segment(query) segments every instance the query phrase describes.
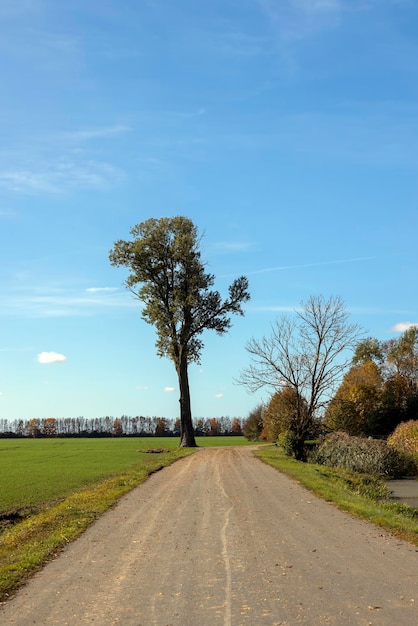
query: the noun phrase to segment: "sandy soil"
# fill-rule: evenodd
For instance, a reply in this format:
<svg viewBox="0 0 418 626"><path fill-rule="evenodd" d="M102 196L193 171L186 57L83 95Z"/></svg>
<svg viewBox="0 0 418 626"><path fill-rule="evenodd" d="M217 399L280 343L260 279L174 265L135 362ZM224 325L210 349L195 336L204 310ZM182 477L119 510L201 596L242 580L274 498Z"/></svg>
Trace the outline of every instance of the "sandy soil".
<svg viewBox="0 0 418 626"><path fill-rule="evenodd" d="M1 626L54 625L190 626L289 625L362 625L418 626L418 550L411 545L397 540L375 527L355 519L318 499L294 482L255 458L248 448L222 448L201 450L154 475L101 518L82 536L31 580L15 597L0 608Z"/></svg>

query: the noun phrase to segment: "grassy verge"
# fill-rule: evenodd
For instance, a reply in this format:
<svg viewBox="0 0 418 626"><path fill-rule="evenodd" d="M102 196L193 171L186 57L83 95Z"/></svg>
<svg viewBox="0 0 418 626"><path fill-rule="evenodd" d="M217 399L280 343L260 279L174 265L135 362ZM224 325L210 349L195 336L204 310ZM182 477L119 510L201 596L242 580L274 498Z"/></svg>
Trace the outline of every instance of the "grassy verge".
<svg viewBox="0 0 418 626"><path fill-rule="evenodd" d="M384 485L376 479L366 475L360 475L344 470L300 462L287 456L278 448L274 446L266 446L257 450L256 455L262 460L286 474L317 495L327 501L335 504L338 508L383 528L393 534L418 546L418 510L411 507L388 500L388 492Z"/></svg>
<svg viewBox="0 0 418 626"><path fill-rule="evenodd" d="M139 462L118 475L89 486L68 496L62 501L18 523L1 534L0 541L0 601L6 600L31 575L57 554L66 544L75 539L100 515L111 507L125 494L144 481L152 473L193 452L193 450L178 449L156 454L141 454Z"/></svg>

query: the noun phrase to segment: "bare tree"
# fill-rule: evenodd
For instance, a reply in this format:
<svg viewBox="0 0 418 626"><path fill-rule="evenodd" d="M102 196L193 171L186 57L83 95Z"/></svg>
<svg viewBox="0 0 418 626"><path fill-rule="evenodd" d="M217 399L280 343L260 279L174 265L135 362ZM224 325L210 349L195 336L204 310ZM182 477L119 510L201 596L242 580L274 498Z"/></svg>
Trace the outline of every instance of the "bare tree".
<svg viewBox="0 0 418 626"><path fill-rule="evenodd" d="M347 350L354 348L361 334L361 328L356 324L349 323L348 316L344 303L338 296L326 299L322 296L311 296L292 316L284 315L273 324L271 335L260 340L253 338L245 346L251 357L250 365L241 374L239 382L245 385L251 393L265 387L271 387L275 392L288 386L295 391L294 416L290 428L293 438L293 451L296 459L305 460L305 450L304 441L312 428L315 419L333 394L351 360L350 356L346 355Z"/></svg>

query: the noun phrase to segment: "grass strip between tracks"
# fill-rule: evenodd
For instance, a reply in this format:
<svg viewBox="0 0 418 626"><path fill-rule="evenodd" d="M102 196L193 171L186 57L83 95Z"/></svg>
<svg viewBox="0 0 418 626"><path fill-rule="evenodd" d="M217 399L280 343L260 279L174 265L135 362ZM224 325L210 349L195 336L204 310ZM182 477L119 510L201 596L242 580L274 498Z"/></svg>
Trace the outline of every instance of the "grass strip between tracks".
<svg viewBox="0 0 418 626"><path fill-rule="evenodd" d="M144 481L153 473L194 452L194 449L177 449L157 454L144 455L140 463L120 474L76 492L61 501L29 517L3 532L0 538L0 601L6 601L28 577L38 570L49 560L54 557L69 543L81 535L83 531L103 513L110 508L125 494Z"/></svg>
<svg viewBox="0 0 418 626"><path fill-rule="evenodd" d="M264 446L255 453L257 457L292 478L318 496L329 502L334 503L338 508L364 520L375 524L396 536L418 547L418 509L389 500L389 494L382 481L367 475L361 475L335 468L301 462L287 456L276 446Z"/></svg>

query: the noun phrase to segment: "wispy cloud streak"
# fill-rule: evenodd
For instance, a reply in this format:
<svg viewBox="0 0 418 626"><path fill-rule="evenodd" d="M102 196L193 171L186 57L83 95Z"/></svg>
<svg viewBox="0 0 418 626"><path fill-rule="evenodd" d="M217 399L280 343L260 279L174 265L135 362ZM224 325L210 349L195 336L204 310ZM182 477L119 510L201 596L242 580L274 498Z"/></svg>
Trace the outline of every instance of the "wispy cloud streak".
<svg viewBox="0 0 418 626"><path fill-rule="evenodd" d="M126 292L115 288L102 288L98 290L92 288L93 290L78 291L58 290L49 291L40 289L36 290L23 290L20 294L12 293L3 298L2 306L0 310L0 316L6 316L34 318L75 317L97 315L107 309L125 307L137 307L141 304Z"/></svg>
<svg viewBox="0 0 418 626"><path fill-rule="evenodd" d="M81 130L76 130L71 132L63 133L61 138L71 141L88 141L90 140L107 138L128 133L132 130L129 126L118 124L118 125L96 128L92 128Z"/></svg>
<svg viewBox="0 0 418 626"><path fill-rule="evenodd" d="M77 163L66 159L55 165L51 166L46 164L44 169L20 169L0 171L0 187L10 191L28 194L51 193L59 193L77 188L86 188L107 189L113 183L120 181L123 177L123 172L107 163L91 161L81 161Z"/></svg>
<svg viewBox="0 0 418 626"><path fill-rule="evenodd" d="M112 142L119 136L132 131L128 125L116 124L110 126L94 127L50 134L42 137L34 135L21 140L10 137L10 141L18 142L15 146L4 144L0 153L0 188L16 193L33 194L53 194L66 192L76 189L92 189L105 190L121 181L126 175L120 168L109 162L111 151L104 153L106 156L98 158L96 149L90 143L98 140Z"/></svg>
<svg viewBox="0 0 418 626"><path fill-rule="evenodd" d="M357 257L346 259L310 263L289 265L272 267L247 272L248 275L254 275L271 272L282 271L315 267L336 265L341 264L347 264L352 263L373 261L377 257L370 256L366 257Z"/></svg>
<svg viewBox="0 0 418 626"><path fill-rule="evenodd" d="M294 41L301 40L317 32L334 27L339 23L344 4L343 0L282 0L278 2L275 0L259 0L259 5L261 10L264 14L272 27L277 33L281 40L286 41Z"/></svg>

